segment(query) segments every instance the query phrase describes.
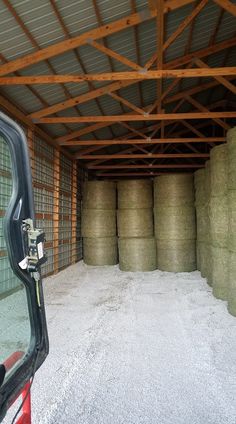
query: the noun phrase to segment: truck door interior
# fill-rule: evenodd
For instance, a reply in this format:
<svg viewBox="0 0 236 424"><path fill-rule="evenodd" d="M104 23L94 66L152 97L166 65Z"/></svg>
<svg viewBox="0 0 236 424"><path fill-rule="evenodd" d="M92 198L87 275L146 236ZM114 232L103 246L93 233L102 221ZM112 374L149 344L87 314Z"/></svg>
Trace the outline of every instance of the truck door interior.
<svg viewBox="0 0 236 424"><path fill-rule="evenodd" d="M35 229L35 223L32 186L27 144L25 136L21 128L4 114L0 113L0 423L11 404L24 386L43 362L48 352L48 341L40 271L40 264L44 258L42 238Z"/></svg>

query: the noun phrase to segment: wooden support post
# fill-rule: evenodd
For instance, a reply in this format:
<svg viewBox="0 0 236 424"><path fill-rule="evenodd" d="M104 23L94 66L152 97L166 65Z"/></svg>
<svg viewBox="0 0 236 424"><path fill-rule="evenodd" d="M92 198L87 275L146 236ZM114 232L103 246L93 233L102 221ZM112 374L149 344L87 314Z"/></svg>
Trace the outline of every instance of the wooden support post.
<svg viewBox="0 0 236 424"><path fill-rule="evenodd" d="M77 247L76 242L77 244L76 237L77 216L77 162L73 160L72 169L72 186L71 197L72 195L71 204L71 264L74 264L76 261L76 249Z"/></svg>
<svg viewBox="0 0 236 424"><path fill-rule="evenodd" d="M59 205L60 183L60 153L59 151L55 149L54 152L54 193L53 222L53 237L54 259L54 273L57 273L59 268Z"/></svg>

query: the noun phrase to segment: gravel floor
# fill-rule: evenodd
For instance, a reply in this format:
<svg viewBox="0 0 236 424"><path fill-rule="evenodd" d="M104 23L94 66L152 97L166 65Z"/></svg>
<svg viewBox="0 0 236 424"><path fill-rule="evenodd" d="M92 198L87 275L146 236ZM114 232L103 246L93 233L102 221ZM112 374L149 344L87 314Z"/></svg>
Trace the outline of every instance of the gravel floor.
<svg viewBox="0 0 236 424"><path fill-rule="evenodd" d="M45 292L50 340L50 354L42 368L36 373L32 398L33 424L199 424L236 424L236 319L228 314L225 303L217 300L211 295L211 290L198 272L175 274L157 271L149 273L123 273L116 267L87 267L81 262L52 277L45 280ZM10 423L11 411L3 423Z"/></svg>

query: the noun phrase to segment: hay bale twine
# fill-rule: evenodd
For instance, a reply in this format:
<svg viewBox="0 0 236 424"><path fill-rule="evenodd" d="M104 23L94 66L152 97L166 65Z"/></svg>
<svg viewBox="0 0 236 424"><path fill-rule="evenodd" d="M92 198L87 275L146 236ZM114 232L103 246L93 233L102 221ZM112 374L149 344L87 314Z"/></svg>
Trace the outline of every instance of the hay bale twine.
<svg viewBox="0 0 236 424"><path fill-rule="evenodd" d="M228 190L228 216L229 220L228 223L229 227L228 238L228 247L230 251L236 252L236 190Z"/></svg>
<svg viewBox="0 0 236 424"><path fill-rule="evenodd" d="M153 237L153 213L152 209L121 209L117 211L117 219L118 233L119 237Z"/></svg>
<svg viewBox="0 0 236 424"><path fill-rule="evenodd" d="M178 206L193 205L194 201L194 193L193 178L193 174L171 174L167 175L163 175L159 176L154 179L154 207L165 206Z"/></svg>
<svg viewBox="0 0 236 424"><path fill-rule="evenodd" d="M195 210L194 206L170 206L168 207L157 207L154 209L155 225L155 234L156 238L160 239L173 240L185 240L196 239L195 214Z"/></svg>
<svg viewBox="0 0 236 424"><path fill-rule="evenodd" d="M82 237L94 238L95 237L112 237L116 235L116 210L111 210L89 209L82 209L82 221L81 225L82 229Z"/></svg>
<svg viewBox="0 0 236 424"><path fill-rule="evenodd" d="M229 252L228 261L228 279L229 283L228 292L228 310L231 315L236 316L236 252Z"/></svg>
<svg viewBox="0 0 236 424"><path fill-rule="evenodd" d="M236 165L235 167L236 161L236 127L230 129L227 133L227 138L228 158L228 188L234 190L236 189Z"/></svg>
<svg viewBox="0 0 236 424"><path fill-rule="evenodd" d="M228 153L226 144L222 144L217 146L212 149L210 153L211 181L211 196L223 196L227 194L228 184L228 178L227 174L228 166Z"/></svg>
<svg viewBox="0 0 236 424"><path fill-rule="evenodd" d="M85 181L83 189L83 208L88 209L106 209L110 210L112 209L116 209L116 185L114 182L106 181Z"/></svg>
<svg viewBox="0 0 236 424"><path fill-rule="evenodd" d="M212 245L216 247L226 247L228 239L228 201L227 196L222 196L218 197L211 197L210 202L209 208L210 226L210 236ZM235 228L236 230L236 225Z"/></svg>
<svg viewBox="0 0 236 424"><path fill-rule="evenodd" d="M195 240L161 240L157 239L157 268L163 271L176 272L190 272L196 270L196 252L195 254L196 247Z"/></svg>
<svg viewBox="0 0 236 424"><path fill-rule="evenodd" d="M118 242L119 250L119 266L121 270L126 271L141 271L143 272L148 271L152 271L156 269L156 243L154 238L119 238Z"/></svg>
<svg viewBox="0 0 236 424"><path fill-rule="evenodd" d="M200 206L205 205L206 200L205 181L205 168L197 170L194 174L194 178L195 196L195 203L196 207Z"/></svg>
<svg viewBox="0 0 236 424"><path fill-rule="evenodd" d="M216 247L212 246L212 275L213 285L212 283L213 291L213 295L219 299L226 300L228 296L228 249L223 247Z"/></svg>
<svg viewBox="0 0 236 424"><path fill-rule="evenodd" d="M117 237L106 237L104 238L83 238L83 257L85 264L89 265L98 266L110 265L114 265L118 263L117 241Z"/></svg>
<svg viewBox="0 0 236 424"><path fill-rule="evenodd" d="M152 187L152 180L146 180L139 179L141 180L131 180L119 181L117 185L118 191L118 209L133 209L142 208L140 209L148 208L152 208L153 204Z"/></svg>

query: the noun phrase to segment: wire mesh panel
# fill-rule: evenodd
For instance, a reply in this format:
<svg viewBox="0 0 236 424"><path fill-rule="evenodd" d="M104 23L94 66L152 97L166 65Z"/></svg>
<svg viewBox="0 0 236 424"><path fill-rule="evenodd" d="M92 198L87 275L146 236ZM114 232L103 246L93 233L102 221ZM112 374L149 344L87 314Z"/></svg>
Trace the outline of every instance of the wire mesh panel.
<svg viewBox="0 0 236 424"><path fill-rule="evenodd" d="M54 148L38 137L33 137L33 151L31 155L32 159L32 168L34 191L34 197L36 217L37 227L44 229L46 236L45 248L48 259L47 263L42 268L42 273L44 276L54 273L53 232L54 192Z"/></svg>
<svg viewBox="0 0 236 424"><path fill-rule="evenodd" d="M81 231L81 225L82 205L82 198L83 184L88 178L87 171L82 168L77 167L77 211L76 232L76 244L77 248L76 253L76 259L80 261L83 257L83 247Z"/></svg>
<svg viewBox="0 0 236 424"><path fill-rule="evenodd" d="M4 297L14 289L19 288L19 281L13 273L9 264L9 262L4 235L4 219L6 211L7 210L12 193L12 169L9 149L6 143L2 137L0 137L0 189L1 187L0 196L0 271L1 275L0 292L0 298L4 293Z"/></svg>
<svg viewBox="0 0 236 424"><path fill-rule="evenodd" d="M60 177L59 200L59 249L58 266L59 270L71 264L71 255L72 251L71 249L72 227L72 162L62 154L60 156Z"/></svg>

